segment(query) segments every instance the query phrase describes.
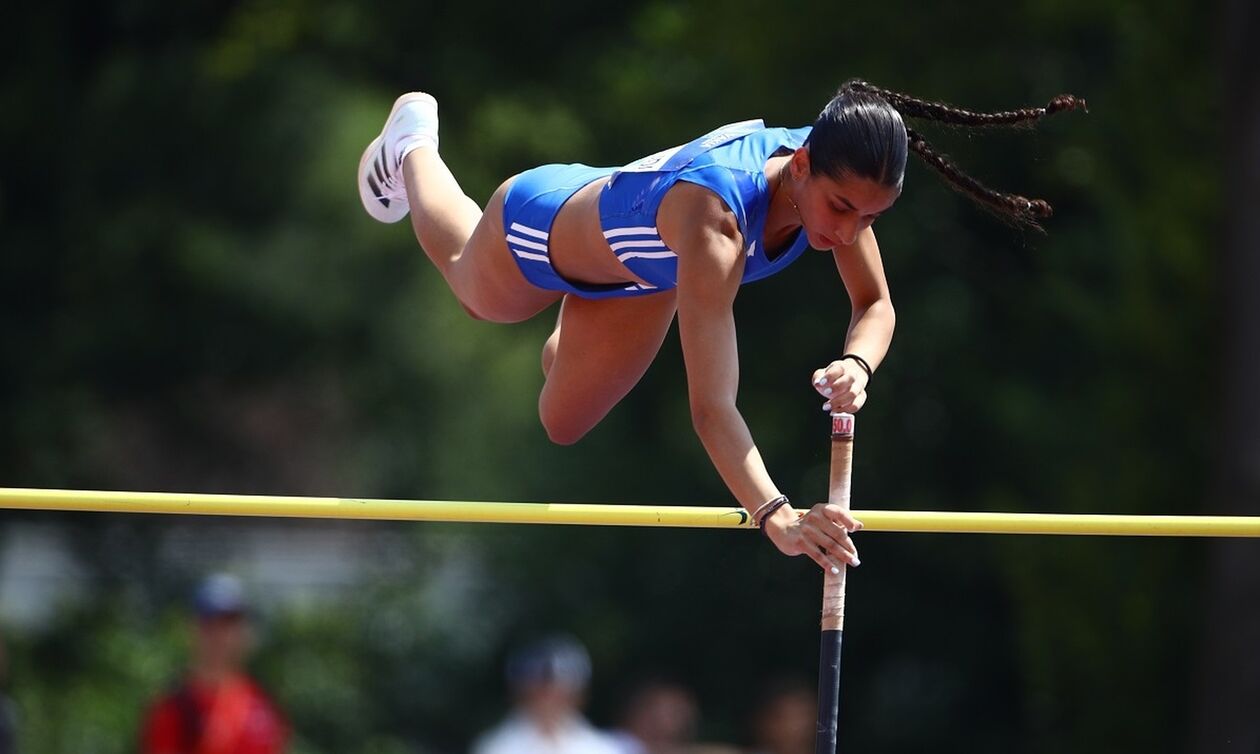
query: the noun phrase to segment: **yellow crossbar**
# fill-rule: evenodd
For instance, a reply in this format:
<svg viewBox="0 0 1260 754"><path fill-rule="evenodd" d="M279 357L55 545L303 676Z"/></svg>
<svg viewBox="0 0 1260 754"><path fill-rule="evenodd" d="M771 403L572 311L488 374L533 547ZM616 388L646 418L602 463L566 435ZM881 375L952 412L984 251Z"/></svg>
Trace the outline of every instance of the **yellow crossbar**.
<svg viewBox="0 0 1260 754"><path fill-rule="evenodd" d="M403 500L282 496L0 488L0 509L130 513L145 513L525 524L554 524L703 528L754 528L748 513L739 508L563 503L527 503ZM865 531L955 533L1231 537L1260 537L1260 516L1093 515L971 512L858 510L853 512L865 525Z"/></svg>

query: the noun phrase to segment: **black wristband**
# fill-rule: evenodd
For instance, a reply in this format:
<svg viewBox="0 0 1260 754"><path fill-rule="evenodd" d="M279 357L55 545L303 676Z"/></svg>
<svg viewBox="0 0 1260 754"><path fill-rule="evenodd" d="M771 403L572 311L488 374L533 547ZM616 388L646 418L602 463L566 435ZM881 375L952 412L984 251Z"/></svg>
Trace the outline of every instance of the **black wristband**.
<svg viewBox="0 0 1260 754"><path fill-rule="evenodd" d="M761 530L767 537L769 536L764 527L764 523L779 509L789 504L789 500L786 495L782 495L763 506L765 510L756 523Z"/></svg>
<svg viewBox="0 0 1260 754"><path fill-rule="evenodd" d="M846 353L841 358L841 360L850 359L855 360L866 373L868 377L868 381L873 375L873 371L868 362L860 356L854 353Z"/></svg>

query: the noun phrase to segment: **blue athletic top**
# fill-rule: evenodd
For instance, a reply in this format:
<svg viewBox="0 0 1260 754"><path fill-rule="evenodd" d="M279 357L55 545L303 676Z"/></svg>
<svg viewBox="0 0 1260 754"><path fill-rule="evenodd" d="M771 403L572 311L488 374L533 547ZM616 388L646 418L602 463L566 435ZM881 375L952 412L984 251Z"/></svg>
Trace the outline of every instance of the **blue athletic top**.
<svg viewBox="0 0 1260 754"><path fill-rule="evenodd" d="M741 282L755 281L778 272L799 257L808 246L806 235L799 231L790 246L768 259L763 239L771 192L764 171L766 160L783 147L794 151L804 143L812 129L766 128L760 119L725 126L679 147L644 158L615 171L600 195L601 229L618 259L650 286L643 293L677 286L677 257L660 238L655 221L661 200L672 186L681 180L703 186L718 195L735 215L744 242L746 258Z"/></svg>

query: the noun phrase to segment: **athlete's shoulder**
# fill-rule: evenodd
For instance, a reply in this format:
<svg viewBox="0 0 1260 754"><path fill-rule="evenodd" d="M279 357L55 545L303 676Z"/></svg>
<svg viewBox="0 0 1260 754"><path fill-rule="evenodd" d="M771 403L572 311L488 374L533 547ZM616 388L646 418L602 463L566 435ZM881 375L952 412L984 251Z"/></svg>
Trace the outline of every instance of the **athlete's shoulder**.
<svg viewBox="0 0 1260 754"><path fill-rule="evenodd" d="M672 185L662 200L661 209L698 223L721 220L732 214L723 197L707 185L686 180L681 180Z"/></svg>
<svg viewBox="0 0 1260 754"><path fill-rule="evenodd" d="M712 187L689 181L679 181L671 187L661 201L657 216L657 223L662 239L672 246L677 245L688 246L711 241L718 238L738 239L741 232L740 220L727 198Z"/></svg>

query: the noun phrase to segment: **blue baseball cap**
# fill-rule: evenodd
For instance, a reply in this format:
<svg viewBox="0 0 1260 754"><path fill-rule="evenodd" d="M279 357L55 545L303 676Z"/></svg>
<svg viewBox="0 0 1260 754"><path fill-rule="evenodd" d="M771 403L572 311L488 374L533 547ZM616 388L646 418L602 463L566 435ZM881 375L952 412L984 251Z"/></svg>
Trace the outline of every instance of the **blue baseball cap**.
<svg viewBox="0 0 1260 754"><path fill-rule="evenodd" d="M591 677L591 661L586 648L574 637L567 635L553 635L522 647L510 656L506 670L507 681L512 688L519 688L546 683L557 683L579 690L585 687Z"/></svg>
<svg viewBox="0 0 1260 754"><path fill-rule="evenodd" d="M248 613L248 607L243 586L239 578L226 574L213 574L202 581L194 592L193 599L193 609L199 619L207 619L229 616L239 616Z"/></svg>

